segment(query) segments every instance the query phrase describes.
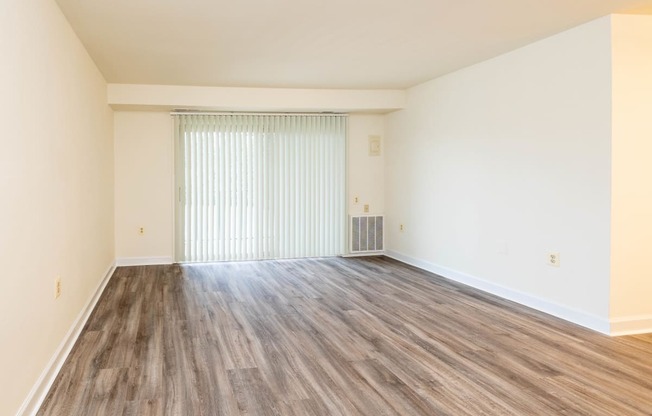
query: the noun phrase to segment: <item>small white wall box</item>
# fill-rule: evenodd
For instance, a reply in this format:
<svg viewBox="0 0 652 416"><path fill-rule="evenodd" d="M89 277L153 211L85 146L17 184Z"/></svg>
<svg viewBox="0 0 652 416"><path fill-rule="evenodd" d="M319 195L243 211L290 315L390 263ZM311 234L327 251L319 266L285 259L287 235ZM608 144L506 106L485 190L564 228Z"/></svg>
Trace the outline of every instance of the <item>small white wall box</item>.
<svg viewBox="0 0 652 416"><path fill-rule="evenodd" d="M381 154L381 137L379 136L369 136L369 156L380 156Z"/></svg>

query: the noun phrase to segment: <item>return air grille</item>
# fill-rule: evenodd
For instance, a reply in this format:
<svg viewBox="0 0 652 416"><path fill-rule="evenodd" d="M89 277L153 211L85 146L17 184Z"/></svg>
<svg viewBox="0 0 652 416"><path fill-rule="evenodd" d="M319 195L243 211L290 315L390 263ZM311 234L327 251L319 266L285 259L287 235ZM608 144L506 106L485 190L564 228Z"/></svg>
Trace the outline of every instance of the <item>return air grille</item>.
<svg viewBox="0 0 652 416"><path fill-rule="evenodd" d="M350 249L351 253L377 252L384 250L383 237L383 216L351 216L351 230L350 234L351 238L350 245Z"/></svg>

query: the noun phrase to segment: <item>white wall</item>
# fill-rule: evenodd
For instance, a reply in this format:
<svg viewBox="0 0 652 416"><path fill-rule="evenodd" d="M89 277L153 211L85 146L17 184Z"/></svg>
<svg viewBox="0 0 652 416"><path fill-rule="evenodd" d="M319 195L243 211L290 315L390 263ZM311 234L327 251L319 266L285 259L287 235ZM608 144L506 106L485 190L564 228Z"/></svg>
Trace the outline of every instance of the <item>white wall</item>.
<svg viewBox="0 0 652 416"><path fill-rule="evenodd" d="M116 244L116 255L119 264L140 264L158 262L163 263L172 261L174 224L173 213L173 121L168 112L158 112L120 111L115 114L115 150L116 170L115 174ZM378 115L350 115L349 120L348 179L349 213L361 213L364 204L369 204L371 213L383 213L384 206L383 156L373 157L368 156L368 135L383 136L383 117ZM359 204L353 204L353 198L356 194L360 199ZM145 234L139 235L139 227L145 227Z"/></svg>
<svg viewBox="0 0 652 416"><path fill-rule="evenodd" d="M385 206L388 217L389 248L394 256L599 330L608 331L609 301L610 138L611 134L610 19L602 18L490 60L409 89L406 109L387 116L386 143L386 187ZM546 265L547 251L560 252L561 268ZM405 224L405 232L398 231L400 223Z"/></svg>
<svg viewBox="0 0 652 416"><path fill-rule="evenodd" d="M0 4L0 56L0 112L2 120L0 163L0 260L2 264L0 302L0 415L12 415L16 413L113 262L113 137L112 110L107 106L106 83L54 2L50 0L7 0ZM62 296L54 300L54 281L58 275L62 280Z"/></svg>
<svg viewBox="0 0 652 416"><path fill-rule="evenodd" d="M348 215L364 214L364 205L369 205L369 214L384 214L384 150L383 146L384 134L384 117L380 115L353 115L349 117L348 162L347 182L348 188ZM378 136L381 141L381 152L379 156L369 156L369 136ZM357 196L358 202L354 202Z"/></svg>
<svg viewBox="0 0 652 416"><path fill-rule="evenodd" d="M616 15L612 17L613 79L612 200L611 310L612 330L616 333L647 330L652 333L652 222L652 82L652 16Z"/></svg>
<svg viewBox="0 0 652 416"><path fill-rule="evenodd" d="M173 262L173 188L174 184L173 135L174 120L168 113L158 112L115 112L115 212L116 256L119 260L119 264L142 263ZM140 227L144 227L144 233L140 234Z"/></svg>

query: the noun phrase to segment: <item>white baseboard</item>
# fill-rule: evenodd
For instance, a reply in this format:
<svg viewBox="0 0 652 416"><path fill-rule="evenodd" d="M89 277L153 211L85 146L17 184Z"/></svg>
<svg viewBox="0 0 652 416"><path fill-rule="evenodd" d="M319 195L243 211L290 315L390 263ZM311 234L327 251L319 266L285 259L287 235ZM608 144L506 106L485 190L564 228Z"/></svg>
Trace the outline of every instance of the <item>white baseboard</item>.
<svg viewBox="0 0 652 416"><path fill-rule="evenodd" d="M515 302L568 321L607 335L612 335L611 326L609 320L564 306L548 300L505 287L489 281L464 273L408 256L392 250L387 250L385 255L392 258L449 279Z"/></svg>
<svg viewBox="0 0 652 416"><path fill-rule="evenodd" d="M125 266L133 266L156 265L167 265L175 263L172 257L161 256L163 257L125 257L116 259L116 266L120 267Z"/></svg>
<svg viewBox="0 0 652 416"><path fill-rule="evenodd" d="M342 254L341 257L347 258L354 257L358 257L377 256L381 256L385 254L385 252L383 251L374 251L372 252L368 252L352 253Z"/></svg>
<svg viewBox="0 0 652 416"><path fill-rule="evenodd" d="M617 318L611 319L611 335L615 336L632 335L648 333L652 333L652 315L645 315L643 316L636 316L621 318Z"/></svg>
<svg viewBox="0 0 652 416"><path fill-rule="evenodd" d="M68 332L60 344L44 370L39 377L27 397L18 411L17 416L32 416L36 414L50 389L63 365L80 334L115 269L115 261L108 268L95 291L79 314Z"/></svg>

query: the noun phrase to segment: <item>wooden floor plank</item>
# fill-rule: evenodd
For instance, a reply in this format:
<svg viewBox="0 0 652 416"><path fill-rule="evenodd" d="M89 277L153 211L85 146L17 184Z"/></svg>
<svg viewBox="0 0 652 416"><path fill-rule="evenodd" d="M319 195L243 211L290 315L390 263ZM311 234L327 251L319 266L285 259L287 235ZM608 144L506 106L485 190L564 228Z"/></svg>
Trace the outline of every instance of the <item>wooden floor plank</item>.
<svg viewBox="0 0 652 416"><path fill-rule="evenodd" d="M384 257L287 260L214 264L131 267L117 268L37 415L174 415L195 416L230 415L572 415L652 415L652 335L611 338Z"/></svg>

